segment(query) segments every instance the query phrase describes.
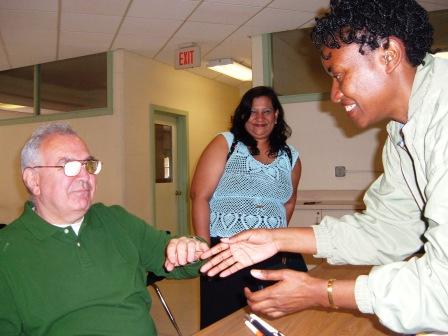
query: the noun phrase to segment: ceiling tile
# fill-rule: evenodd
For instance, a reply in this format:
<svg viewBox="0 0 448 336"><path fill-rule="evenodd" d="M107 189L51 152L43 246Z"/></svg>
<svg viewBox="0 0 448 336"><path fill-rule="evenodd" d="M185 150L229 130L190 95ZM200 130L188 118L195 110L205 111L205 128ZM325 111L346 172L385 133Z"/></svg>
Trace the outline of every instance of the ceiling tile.
<svg viewBox="0 0 448 336"><path fill-rule="evenodd" d="M318 0L308 1L286 0L275 0L267 7L271 8L282 9L300 11L304 11L316 14L321 10L326 10L329 5L329 0Z"/></svg>
<svg viewBox="0 0 448 336"><path fill-rule="evenodd" d="M24 30L15 30L2 33L10 60L13 68L31 65L32 64L37 64L54 60L56 56L56 44L57 34L56 30L52 31L46 30L45 31L37 30L30 31Z"/></svg>
<svg viewBox="0 0 448 336"><path fill-rule="evenodd" d="M32 0L0 0L0 9L26 10L50 11L58 11L58 0L38 0L40 1Z"/></svg>
<svg viewBox="0 0 448 336"><path fill-rule="evenodd" d="M199 0L192 1L180 0L133 0L132 4L128 12L128 16L135 17L141 17L163 19L168 19L183 20L187 18L198 4Z"/></svg>
<svg viewBox="0 0 448 336"><path fill-rule="evenodd" d="M214 42L222 40L229 35L239 27L232 25L220 24L216 24L197 22L186 22L176 34L176 38L185 39L190 39L190 42Z"/></svg>
<svg viewBox="0 0 448 336"><path fill-rule="evenodd" d="M295 29L308 22L314 19L314 15L311 13L292 11L277 9L267 8L261 12L247 23L247 27L254 28L251 30L252 34L258 34L282 31L288 30Z"/></svg>
<svg viewBox="0 0 448 336"><path fill-rule="evenodd" d="M57 26L57 12L30 11L8 10L2 10L0 13L0 28L2 31L7 30L23 30L25 29L30 31L35 30L56 30Z"/></svg>
<svg viewBox="0 0 448 336"><path fill-rule="evenodd" d="M61 32L60 35L59 55L59 59L81 56L85 55L98 53L107 51L112 40L114 35L112 34L95 33L75 32Z"/></svg>
<svg viewBox="0 0 448 336"><path fill-rule="evenodd" d="M448 8L448 1L446 0L424 0L420 1L417 2L421 3L428 3L437 4L443 6L445 9Z"/></svg>
<svg viewBox="0 0 448 336"><path fill-rule="evenodd" d="M123 16L128 5L131 0L61 0L62 4L61 12L66 13L91 14L107 15L116 16Z"/></svg>
<svg viewBox="0 0 448 336"><path fill-rule="evenodd" d="M445 0L441 1L434 1L430 0L432 1L419 1L420 4L428 11L434 11L439 10L448 9L448 1Z"/></svg>
<svg viewBox="0 0 448 336"><path fill-rule="evenodd" d="M22 50L28 48L31 50L41 45L46 48L50 46L56 46L56 42L57 34L56 30L35 30L31 31L27 30L8 30L2 32L2 36L8 53L13 52L12 49L20 48Z"/></svg>
<svg viewBox="0 0 448 336"><path fill-rule="evenodd" d="M235 60L248 66L251 66L251 38L246 34L242 32L238 31L234 34L212 50L203 56L208 60L218 58L232 58Z"/></svg>
<svg viewBox="0 0 448 336"><path fill-rule="evenodd" d="M114 34L118 28L122 17L116 16L94 15L87 14L69 13L62 13L61 18L61 31L83 32L102 33L107 33Z"/></svg>
<svg viewBox="0 0 448 336"><path fill-rule="evenodd" d="M192 15L189 19L189 21L193 21L226 24L241 25L255 15L263 7L253 7L236 5L217 3L203 3Z"/></svg>
<svg viewBox="0 0 448 336"><path fill-rule="evenodd" d="M124 21L120 29L120 33L129 34L149 34L153 36L157 36L164 37L168 39L176 30L182 23L183 21L179 20L157 19L143 18L131 17L127 17Z"/></svg>
<svg viewBox="0 0 448 336"><path fill-rule="evenodd" d="M120 27L112 48L123 48L173 66L175 49L192 42L197 43L201 49L203 60L215 58L229 57L247 65L251 65L251 42L249 36L310 26L314 24L314 16L318 15L317 10L327 8L329 0L193 0L0 0L0 30L5 42L6 51L14 66L20 66L49 61L56 57L58 5L61 5L61 25L59 58L75 57L108 50L118 28ZM428 10L448 9L448 0L417 0ZM225 77L202 67L190 71L211 79ZM0 50L0 68L8 67L5 52ZM122 16L130 4L128 16L120 25Z"/></svg>
<svg viewBox="0 0 448 336"><path fill-rule="evenodd" d="M205 0L204 3L221 3L228 4L241 5L248 6L263 7L267 5L272 0Z"/></svg>
<svg viewBox="0 0 448 336"><path fill-rule="evenodd" d="M150 35L140 34L124 34L120 33L115 40L113 45L113 49L118 49L120 48L132 51L139 54L144 55L151 58L157 53L164 44L166 40L165 38Z"/></svg>
<svg viewBox="0 0 448 336"><path fill-rule="evenodd" d="M169 50L165 48L156 55L155 53L153 57L155 60L168 65L174 66L174 61L175 63L174 56L175 58L174 50Z"/></svg>

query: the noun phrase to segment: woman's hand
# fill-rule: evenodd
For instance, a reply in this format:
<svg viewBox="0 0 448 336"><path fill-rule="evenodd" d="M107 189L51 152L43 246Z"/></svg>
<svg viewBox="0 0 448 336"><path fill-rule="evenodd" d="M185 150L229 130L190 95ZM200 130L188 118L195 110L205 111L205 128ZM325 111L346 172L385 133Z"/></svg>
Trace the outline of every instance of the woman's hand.
<svg viewBox="0 0 448 336"><path fill-rule="evenodd" d="M284 269L282 270L251 270L251 274L255 277L262 280L278 281L277 283L262 290L253 292L246 288L244 290L248 304L252 311L266 315L272 318L276 318L312 307L317 306L325 306L327 301L327 296L326 292L327 280L313 278L305 273Z"/></svg>
<svg viewBox="0 0 448 336"><path fill-rule="evenodd" d="M264 260L276 254L279 250L277 244L273 238L273 230L263 229L254 229L245 231L230 238L223 238L220 243L201 255L201 259L205 259L214 256L214 257L201 267L201 272L205 273L211 277L219 273L221 277L225 277L238 271L243 268Z"/></svg>

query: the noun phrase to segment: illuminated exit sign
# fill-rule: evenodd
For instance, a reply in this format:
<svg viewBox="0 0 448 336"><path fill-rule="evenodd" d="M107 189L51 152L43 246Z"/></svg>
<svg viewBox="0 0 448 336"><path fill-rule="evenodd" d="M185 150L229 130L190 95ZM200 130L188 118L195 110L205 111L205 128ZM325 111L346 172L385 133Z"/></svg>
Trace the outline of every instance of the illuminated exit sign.
<svg viewBox="0 0 448 336"><path fill-rule="evenodd" d="M175 68L178 69L182 69L196 67L200 67L201 65L201 61L200 48L197 46L191 46L189 47L181 48L175 51Z"/></svg>

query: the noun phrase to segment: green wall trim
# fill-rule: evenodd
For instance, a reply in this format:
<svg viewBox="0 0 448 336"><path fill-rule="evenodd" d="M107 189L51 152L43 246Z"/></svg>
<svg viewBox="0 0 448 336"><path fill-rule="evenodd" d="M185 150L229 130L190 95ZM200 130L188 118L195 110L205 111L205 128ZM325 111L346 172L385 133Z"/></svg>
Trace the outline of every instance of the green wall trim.
<svg viewBox="0 0 448 336"><path fill-rule="evenodd" d="M310 93L308 94L289 95L285 96L279 96L279 99L282 104L294 103L305 102L317 101L330 100L330 93Z"/></svg>
<svg viewBox="0 0 448 336"><path fill-rule="evenodd" d="M155 131L155 118L156 114L169 116L176 119L177 129L176 143L177 149L177 177L178 185L176 186L176 190L181 190L183 197L178 202L178 235L186 235L190 234L190 227L189 223L190 215L190 211L188 198L189 192L189 157L188 150L189 146L188 127L188 112L163 106L150 104L150 137L154 135ZM150 180L151 181L152 199L152 217L151 219L154 226L156 226L156 216L155 211L156 207L155 200L155 187L154 166L153 169L153 173ZM155 162L155 141L151 141L149 158L150 160L150 165L153 166ZM183 165L186 169L181 169Z"/></svg>
<svg viewBox="0 0 448 336"><path fill-rule="evenodd" d="M112 109L104 108L96 109L77 111L60 113L48 115L32 115L32 116L16 118L0 120L0 126L5 125L25 124L28 123L43 122L61 120L70 119L91 117L107 115L112 115Z"/></svg>
<svg viewBox="0 0 448 336"><path fill-rule="evenodd" d="M82 110L57 113L49 115L43 115L39 114L40 108L40 86L35 84L39 82L40 74L40 64L34 65L34 100L34 115L24 117L4 119L0 119L0 126L7 125L11 125L31 123L52 121L69 119L101 116L113 114L113 54L110 50L107 54L107 107L94 109Z"/></svg>
<svg viewBox="0 0 448 336"><path fill-rule="evenodd" d="M263 73L263 85L268 86L272 87L273 83L272 54L272 41L271 34L263 34L262 37L262 51Z"/></svg>
<svg viewBox="0 0 448 336"><path fill-rule="evenodd" d="M106 108L109 112L109 114L113 114L113 107L114 87L113 82L114 77L113 68L113 52L108 50L107 55L107 106Z"/></svg>
<svg viewBox="0 0 448 336"><path fill-rule="evenodd" d="M41 67L40 64L34 66L34 70L33 91L33 102L34 106L33 111L34 109L34 115L40 115L40 103L41 101L40 86L41 70L40 72Z"/></svg>

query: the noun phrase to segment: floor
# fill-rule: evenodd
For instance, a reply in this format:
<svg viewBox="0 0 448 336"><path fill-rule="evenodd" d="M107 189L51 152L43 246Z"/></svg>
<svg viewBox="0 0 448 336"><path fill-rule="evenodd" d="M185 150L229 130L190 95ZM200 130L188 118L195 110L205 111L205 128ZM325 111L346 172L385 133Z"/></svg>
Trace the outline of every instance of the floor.
<svg viewBox="0 0 448 336"><path fill-rule="evenodd" d="M163 295L175 318L181 332L183 336L187 336L191 335L199 330L200 313L199 288L199 278L194 279L180 280L171 280L165 279L157 283ZM157 296L155 291L152 287L148 287L152 300L151 315L155 323L159 336L177 336L177 332L172 325Z"/></svg>

